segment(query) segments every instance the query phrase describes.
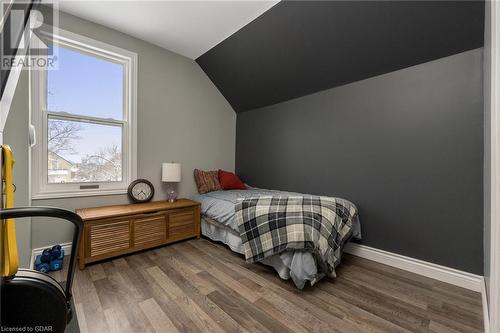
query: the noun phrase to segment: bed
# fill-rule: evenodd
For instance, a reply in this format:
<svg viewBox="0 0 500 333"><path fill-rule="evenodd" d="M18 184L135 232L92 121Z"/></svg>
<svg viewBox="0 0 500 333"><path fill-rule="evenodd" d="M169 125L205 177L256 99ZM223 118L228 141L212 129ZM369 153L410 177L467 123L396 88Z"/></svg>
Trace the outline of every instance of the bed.
<svg viewBox="0 0 500 333"><path fill-rule="evenodd" d="M236 216L235 207L244 200L250 200L250 198L277 197L292 197L301 196L301 194L289 192L270 190L249 187L245 190L235 190L217 191L195 195L192 199L201 203L201 233L212 240L221 242L228 246L232 251L243 255L245 251L241 235L241 230L238 225ZM280 253L272 255L257 261L274 268L281 278L286 280L291 279L299 289L303 289L306 284L313 285L327 275L317 264L315 257L311 252L302 250L288 250ZM361 229L358 216L356 213L352 220L352 235L349 233L349 238L361 239Z"/></svg>

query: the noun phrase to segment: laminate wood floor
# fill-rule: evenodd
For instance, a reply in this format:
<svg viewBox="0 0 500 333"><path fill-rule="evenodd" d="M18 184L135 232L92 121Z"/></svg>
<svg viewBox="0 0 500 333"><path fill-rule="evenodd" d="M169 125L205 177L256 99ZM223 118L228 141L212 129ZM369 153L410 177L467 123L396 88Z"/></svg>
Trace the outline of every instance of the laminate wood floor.
<svg viewBox="0 0 500 333"><path fill-rule="evenodd" d="M302 291L296 289L291 281L282 281L272 268L259 264L246 264L242 256L235 254L223 245L203 239L196 239L88 266L84 271L77 270L74 285L74 299L81 332L303 332L483 332L483 316L480 294L354 256L345 255L336 279L324 279L313 287L307 287Z"/></svg>

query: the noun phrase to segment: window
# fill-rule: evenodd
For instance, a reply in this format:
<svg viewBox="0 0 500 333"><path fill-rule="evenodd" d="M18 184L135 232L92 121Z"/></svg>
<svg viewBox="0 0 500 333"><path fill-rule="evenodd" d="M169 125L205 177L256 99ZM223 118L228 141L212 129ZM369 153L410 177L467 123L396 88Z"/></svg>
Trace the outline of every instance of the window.
<svg viewBox="0 0 500 333"><path fill-rule="evenodd" d="M136 71L137 57L134 53L71 33L60 30L58 36L54 36L52 48L57 57L56 69L34 70L30 71L32 105L31 120L36 130L37 143L32 149L32 195L34 199L59 197L125 193L128 185L135 178L136 170L135 106L136 90Z"/></svg>

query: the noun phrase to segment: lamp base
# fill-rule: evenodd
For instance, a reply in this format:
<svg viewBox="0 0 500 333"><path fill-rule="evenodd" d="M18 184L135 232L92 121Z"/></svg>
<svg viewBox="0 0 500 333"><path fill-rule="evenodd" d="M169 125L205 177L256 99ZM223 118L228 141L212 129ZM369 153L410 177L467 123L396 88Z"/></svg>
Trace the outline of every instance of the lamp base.
<svg viewBox="0 0 500 333"><path fill-rule="evenodd" d="M172 188L168 191L167 196L167 201L171 203L175 202L177 199L177 193L174 188Z"/></svg>

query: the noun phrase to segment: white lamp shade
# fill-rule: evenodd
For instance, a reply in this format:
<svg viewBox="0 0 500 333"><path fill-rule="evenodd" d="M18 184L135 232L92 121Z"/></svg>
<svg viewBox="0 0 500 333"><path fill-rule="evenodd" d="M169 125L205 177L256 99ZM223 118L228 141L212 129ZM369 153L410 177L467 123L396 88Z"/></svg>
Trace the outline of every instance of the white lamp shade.
<svg viewBox="0 0 500 333"><path fill-rule="evenodd" d="M181 165L178 163L163 163L162 166L162 181L165 182L180 182L181 180Z"/></svg>

